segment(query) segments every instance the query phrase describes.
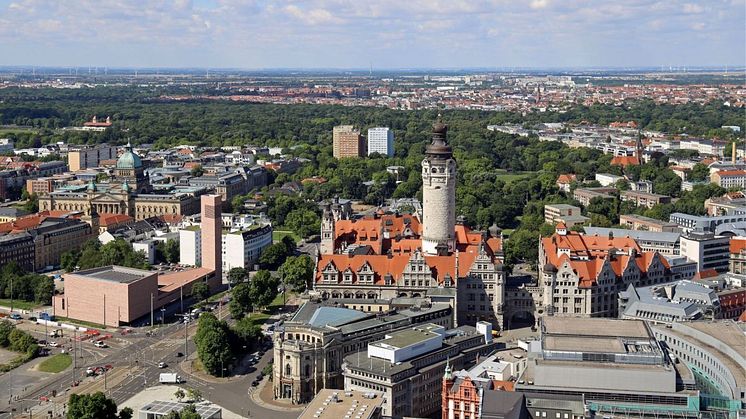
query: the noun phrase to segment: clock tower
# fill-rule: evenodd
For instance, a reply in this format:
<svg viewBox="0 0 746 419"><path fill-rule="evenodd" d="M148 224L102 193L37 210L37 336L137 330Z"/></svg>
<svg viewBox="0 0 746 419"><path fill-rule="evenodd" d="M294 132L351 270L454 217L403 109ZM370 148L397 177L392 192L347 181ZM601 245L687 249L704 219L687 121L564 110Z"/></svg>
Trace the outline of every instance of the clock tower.
<svg viewBox="0 0 746 419"><path fill-rule="evenodd" d="M437 121L433 124L432 141L426 148L425 157L422 162L423 198L423 220L422 249L426 254L435 255L435 254L444 255L454 251L456 242L455 231L455 204L456 166L451 147L447 144L446 137L448 127L442 122L440 114Z"/></svg>

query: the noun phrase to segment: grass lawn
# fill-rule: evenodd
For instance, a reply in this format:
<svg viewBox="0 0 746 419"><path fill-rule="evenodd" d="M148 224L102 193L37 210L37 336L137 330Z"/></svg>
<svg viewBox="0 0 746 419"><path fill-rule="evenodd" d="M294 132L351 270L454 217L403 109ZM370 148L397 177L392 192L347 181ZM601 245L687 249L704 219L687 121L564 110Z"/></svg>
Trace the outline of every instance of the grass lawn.
<svg viewBox="0 0 746 419"><path fill-rule="evenodd" d="M508 172L504 170L497 170L497 174L496 178L508 183L518 180L527 178L535 176L539 172Z"/></svg>
<svg viewBox="0 0 746 419"><path fill-rule="evenodd" d="M43 372L54 373L58 373L65 370L70 366L72 362L72 357L68 354L57 354L40 363L38 369Z"/></svg>
<svg viewBox="0 0 746 419"><path fill-rule="evenodd" d="M276 230L274 231L273 232L273 243L276 243L280 241L286 236L291 236L296 243L300 242L301 239L295 232L291 231L280 231Z"/></svg>
<svg viewBox="0 0 746 419"><path fill-rule="evenodd" d="M34 302L28 302L14 299L12 304L14 309L28 310L32 310L40 306L41 305ZM11 303L10 299L0 299L0 306L10 307Z"/></svg>
<svg viewBox="0 0 746 419"><path fill-rule="evenodd" d="M35 133L39 132L38 131L38 130L32 127L0 127L0 136L10 134Z"/></svg>

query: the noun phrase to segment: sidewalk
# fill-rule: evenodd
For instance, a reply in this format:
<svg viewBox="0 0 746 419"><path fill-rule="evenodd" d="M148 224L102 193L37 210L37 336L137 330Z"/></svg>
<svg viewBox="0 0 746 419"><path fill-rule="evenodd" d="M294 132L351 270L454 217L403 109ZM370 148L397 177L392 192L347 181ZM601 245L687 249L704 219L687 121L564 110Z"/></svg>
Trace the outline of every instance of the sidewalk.
<svg viewBox="0 0 746 419"><path fill-rule="evenodd" d="M258 387L251 387L249 390L249 396L254 403L264 408L277 411L292 412L300 412L304 410L306 406L304 405L294 405L287 403L277 401L273 399L271 381L267 379L262 381Z"/></svg>

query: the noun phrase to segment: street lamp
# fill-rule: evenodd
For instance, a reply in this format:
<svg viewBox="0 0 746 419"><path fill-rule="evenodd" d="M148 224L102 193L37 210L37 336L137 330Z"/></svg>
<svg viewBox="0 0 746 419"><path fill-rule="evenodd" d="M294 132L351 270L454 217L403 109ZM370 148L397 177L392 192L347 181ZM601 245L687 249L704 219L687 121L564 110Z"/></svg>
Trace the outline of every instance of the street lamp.
<svg viewBox="0 0 746 419"><path fill-rule="evenodd" d="M162 327L164 326L165 316L166 309L165 308L161 308L160 311L161 311L161 315Z"/></svg>

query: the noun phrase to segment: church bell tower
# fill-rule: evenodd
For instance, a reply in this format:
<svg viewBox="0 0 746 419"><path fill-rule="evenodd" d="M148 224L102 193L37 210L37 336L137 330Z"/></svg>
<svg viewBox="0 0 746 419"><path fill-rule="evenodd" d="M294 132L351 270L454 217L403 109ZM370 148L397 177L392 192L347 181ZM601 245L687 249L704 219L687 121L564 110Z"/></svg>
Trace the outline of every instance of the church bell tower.
<svg viewBox="0 0 746 419"><path fill-rule="evenodd" d="M425 157L422 162L423 198L423 220L422 249L424 253L432 255L438 254L442 255L454 252L456 243L455 236L455 202L456 166L451 147L447 144L446 137L448 127L442 122L440 114L432 129L432 142L426 148Z"/></svg>

